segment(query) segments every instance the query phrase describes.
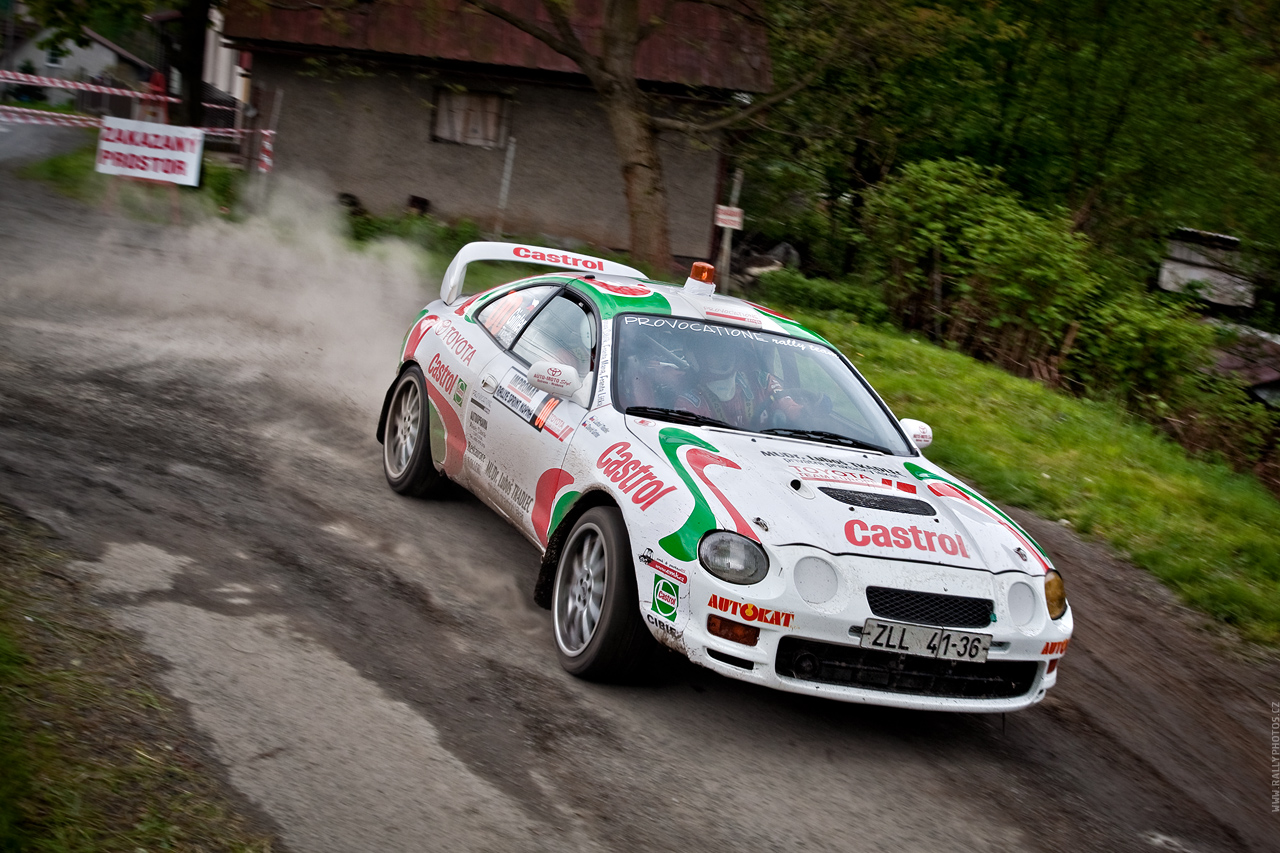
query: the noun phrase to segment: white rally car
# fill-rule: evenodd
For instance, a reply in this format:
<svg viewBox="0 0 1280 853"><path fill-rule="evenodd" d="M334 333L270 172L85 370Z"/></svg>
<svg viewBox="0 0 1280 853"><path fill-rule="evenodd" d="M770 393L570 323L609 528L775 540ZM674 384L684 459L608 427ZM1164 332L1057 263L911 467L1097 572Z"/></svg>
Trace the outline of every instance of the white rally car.
<svg viewBox="0 0 1280 853"><path fill-rule="evenodd" d="M402 343L398 373L386 396L377 431L388 482L400 494L423 496L438 490L446 478L465 486L519 529L544 555L534 599L551 609L558 654L567 671L593 680L622 677L646 657L655 639L722 675L788 691L905 708L987 712L1018 710L1044 698L1073 630L1061 577L1038 545L999 508L922 456L932 431L920 421L898 420L848 360L820 337L769 309L714 293L711 267L698 263L684 287L650 281L631 267L570 252L505 243L472 243L459 252L445 273L440 299L423 309ZM536 275L462 299L466 265L479 260L525 261L564 271Z"/></svg>

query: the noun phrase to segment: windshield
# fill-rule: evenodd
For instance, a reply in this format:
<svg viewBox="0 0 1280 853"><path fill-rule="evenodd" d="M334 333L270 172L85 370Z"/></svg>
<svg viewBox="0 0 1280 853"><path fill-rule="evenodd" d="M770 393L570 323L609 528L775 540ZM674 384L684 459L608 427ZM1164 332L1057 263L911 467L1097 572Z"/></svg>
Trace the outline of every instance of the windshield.
<svg viewBox="0 0 1280 853"><path fill-rule="evenodd" d="M868 388L837 354L826 346L782 335L679 318L627 314L615 320L615 404L620 410L683 423L713 425L873 450L894 455L914 455L898 429Z"/></svg>

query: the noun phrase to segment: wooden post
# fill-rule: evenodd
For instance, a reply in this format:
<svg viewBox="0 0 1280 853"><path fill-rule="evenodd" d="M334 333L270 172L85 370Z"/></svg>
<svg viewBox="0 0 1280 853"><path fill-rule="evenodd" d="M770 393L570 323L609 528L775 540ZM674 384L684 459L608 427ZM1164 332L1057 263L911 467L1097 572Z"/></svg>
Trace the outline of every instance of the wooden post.
<svg viewBox="0 0 1280 853"><path fill-rule="evenodd" d="M722 292L727 294L730 290L731 278L731 263L732 229L728 227L723 227L719 258L716 266L718 279L723 283ZM743 180L743 172L742 168L735 168L728 207L737 207Z"/></svg>
<svg viewBox="0 0 1280 853"><path fill-rule="evenodd" d="M516 147L516 137L508 137L503 174L501 180L497 214L494 231L496 239L502 240L505 214L508 198Z"/></svg>

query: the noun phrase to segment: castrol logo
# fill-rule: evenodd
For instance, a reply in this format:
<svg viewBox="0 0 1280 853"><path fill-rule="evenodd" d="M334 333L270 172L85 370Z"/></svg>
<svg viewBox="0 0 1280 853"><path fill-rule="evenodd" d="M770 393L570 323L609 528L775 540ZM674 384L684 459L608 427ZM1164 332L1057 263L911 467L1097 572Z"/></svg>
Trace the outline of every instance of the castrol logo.
<svg viewBox="0 0 1280 853"><path fill-rule="evenodd" d="M574 267L579 267L590 270L602 271L604 262L599 260L584 258L566 253L546 253L523 246L516 246L513 251L514 256L522 260L542 261L551 264L559 264Z"/></svg>
<svg viewBox="0 0 1280 853"><path fill-rule="evenodd" d="M429 364L427 374L446 395L452 392L457 377L440 358L436 353Z"/></svg>
<svg viewBox="0 0 1280 853"><path fill-rule="evenodd" d="M940 550L948 556L970 557L963 538L958 532L954 536L916 527L888 527L879 524L869 525L858 518L845 523L845 535L852 545L861 547L871 545L881 547L936 552Z"/></svg>
<svg viewBox="0 0 1280 853"><path fill-rule="evenodd" d="M668 487L663 481L652 473L652 466L635 459L629 450L631 446L629 442L617 442L605 450L597 460L597 467L625 494L629 495L633 503L646 510L663 497L675 490L675 486Z"/></svg>

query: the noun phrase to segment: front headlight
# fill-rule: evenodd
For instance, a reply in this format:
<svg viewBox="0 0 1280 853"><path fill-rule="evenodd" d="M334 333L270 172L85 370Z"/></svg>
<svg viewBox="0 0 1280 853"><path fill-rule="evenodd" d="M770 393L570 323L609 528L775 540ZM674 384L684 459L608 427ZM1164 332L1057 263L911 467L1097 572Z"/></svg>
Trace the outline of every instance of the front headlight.
<svg viewBox="0 0 1280 853"><path fill-rule="evenodd" d="M1067 610L1067 602L1064 582L1061 575L1056 570L1049 570L1045 577L1045 591L1046 601L1051 618L1055 620L1061 618Z"/></svg>
<svg viewBox="0 0 1280 853"><path fill-rule="evenodd" d="M698 553L700 564L714 576L731 583L744 585L758 583L767 575L769 565L767 556L759 544L751 539L730 531L711 531L704 536L699 544Z"/></svg>

